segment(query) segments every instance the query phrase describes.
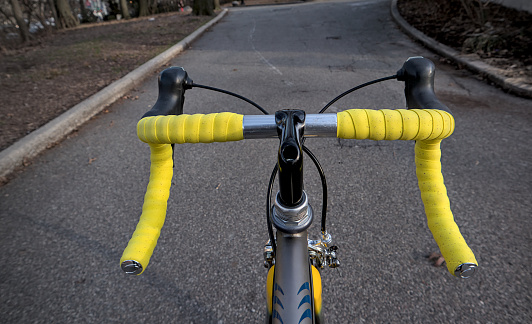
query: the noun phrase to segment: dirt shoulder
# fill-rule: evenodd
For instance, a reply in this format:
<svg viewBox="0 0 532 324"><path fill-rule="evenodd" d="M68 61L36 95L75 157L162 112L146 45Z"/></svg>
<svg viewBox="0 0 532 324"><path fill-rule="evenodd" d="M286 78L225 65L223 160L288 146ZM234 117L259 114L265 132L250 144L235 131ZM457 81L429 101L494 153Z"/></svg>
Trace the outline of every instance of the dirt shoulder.
<svg viewBox="0 0 532 324"><path fill-rule="evenodd" d="M100 90L162 52L181 40L212 18L191 16L183 13L173 13L122 22L104 23L67 30L43 38L41 42L3 53L0 58L0 117L0 150L4 149L14 142Z"/></svg>
<svg viewBox="0 0 532 324"><path fill-rule="evenodd" d="M524 83L532 85L532 14L505 7L489 1L484 3L470 0L398 0L397 5L400 14L409 24L433 39L471 57L473 59L480 60L490 65L501 69L506 77L523 79Z"/></svg>

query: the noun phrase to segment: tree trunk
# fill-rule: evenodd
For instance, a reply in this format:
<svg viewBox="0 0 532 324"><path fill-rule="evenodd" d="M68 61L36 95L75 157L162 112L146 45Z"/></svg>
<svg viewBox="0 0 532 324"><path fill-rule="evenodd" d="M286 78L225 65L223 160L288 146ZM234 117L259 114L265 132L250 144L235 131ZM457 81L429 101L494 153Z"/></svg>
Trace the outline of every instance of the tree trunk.
<svg viewBox="0 0 532 324"><path fill-rule="evenodd" d="M139 17L146 16L148 15L148 0L139 0Z"/></svg>
<svg viewBox="0 0 532 324"><path fill-rule="evenodd" d="M87 22L89 20L88 11L86 7L85 6L85 0L79 0L80 12L82 18L82 22Z"/></svg>
<svg viewBox="0 0 532 324"><path fill-rule="evenodd" d="M79 22L74 15L70 6L68 0L56 0L56 4L59 21L60 26L63 28L71 28L76 26L80 23Z"/></svg>
<svg viewBox="0 0 532 324"><path fill-rule="evenodd" d="M130 19L131 17L129 13L129 10L127 5L127 1L125 0L120 0L120 6L123 18L126 19Z"/></svg>
<svg viewBox="0 0 532 324"><path fill-rule="evenodd" d="M150 14L157 14L158 12L158 1L156 0L150 0L149 7L150 8L149 11Z"/></svg>
<svg viewBox="0 0 532 324"><path fill-rule="evenodd" d="M220 0L214 0L214 10L221 10L220 4Z"/></svg>
<svg viewBox="0 0 532 324"><path fill-rule="evenodd" d="M59 21L56 9L55 2L54 0L48 0L48 1L52 15L53 19L54 19L55 27L57 28L59 27L58 23Z"/></svg>
<svg viewBox="0 0 532 324"><path fill-rule="evenodd" d="M24 42L28 41L30 39L30 35L29 31L28 26L24 20L23 18L23 14L19 3L18 0L10 0L14 17L19 27L18 29L22 40Z"/></svg>
<svg viewBox="0 0 532 324"><path fill-rule="evenodd" d="M212 16L214 13L214 9L213 11L214 5L214 1L212 0L194 0L193 9L193 14L196 15L203 15Z"/></svg>

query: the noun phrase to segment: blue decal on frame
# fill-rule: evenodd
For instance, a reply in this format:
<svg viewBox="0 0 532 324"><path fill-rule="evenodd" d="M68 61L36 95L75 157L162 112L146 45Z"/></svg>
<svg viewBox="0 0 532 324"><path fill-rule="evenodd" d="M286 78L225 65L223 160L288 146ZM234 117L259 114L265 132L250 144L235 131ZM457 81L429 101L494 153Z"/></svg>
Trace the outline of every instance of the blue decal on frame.
<svg viewBox="0 0 532 324"><path fill-rule="evenodd" d="M306 303L308 303L310 307L311 304L310 295L307 295L303 297L298 307L298 309L303 305Z"/></svg>
<svg viewBox="0 0 532 324"><path fill-rule="evenodd" d="M307 309L302 315L298 323L301 323L304 319L308 318L312 320L311 310L309 309Z"/></svg>
<svg viewBox="0 0 532 324"><path fill-rule="evenodd" d="M305 289L310 291L310 287L308 282L305 282L300 288L298 292L298 296L300 292L304 290L305 290Z"/></svg>

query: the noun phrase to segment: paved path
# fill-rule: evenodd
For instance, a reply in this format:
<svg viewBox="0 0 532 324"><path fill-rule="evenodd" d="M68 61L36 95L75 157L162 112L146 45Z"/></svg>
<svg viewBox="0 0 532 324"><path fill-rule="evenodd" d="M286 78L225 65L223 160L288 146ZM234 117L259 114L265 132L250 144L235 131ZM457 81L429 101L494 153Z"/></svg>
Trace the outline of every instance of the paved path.
<svg viewBox="0 0 532 324"><path fill-rule="evenodd" d="M0 188L0 264L0 323L126 322L231 323L263 322L265 270L262 266L262 246L265 240L264 194L275 159L276 140L267 140L205 145L186 145L178 148L168 218L150 266L140 278L122 275L118 261L137 221L147 179L149 163L147 147L135 138L136 121L156 99L156 76L130 95L138 100L124 100L90 122L62 143L44 154L8 184ZM329 139L307 141L324 166L329 181L329 228L340 247L342 268L323 271L325 311L329 323L468 322L530 322L531 202L531 124L530 100L515 98L475 80L471 75L438 64L436 86L439 96L456 113L457 127L454 136L444 142L444 173L456 218L481 264L479 276L464 282L450 276L445 269L432 267L424 256L437 249L426 226L415 178L412 143L357 142ZM438 60L400 32L390 18L388 1L350 1L236 9L171 64L184 66L196 82L234 90L257 101L271 112L281 108L301 108L314 113L337 94L357 84L394 73L408 56L421 55ZM390 81L364 90L336 104L331 110L359 107L403 107L402 84ZM240 113L255 113L253 108L230 97L199 90L188 91L186 108L189 113L231 110ZM312 167L307 169L306 187L319 211L319 178Z"/></svg>

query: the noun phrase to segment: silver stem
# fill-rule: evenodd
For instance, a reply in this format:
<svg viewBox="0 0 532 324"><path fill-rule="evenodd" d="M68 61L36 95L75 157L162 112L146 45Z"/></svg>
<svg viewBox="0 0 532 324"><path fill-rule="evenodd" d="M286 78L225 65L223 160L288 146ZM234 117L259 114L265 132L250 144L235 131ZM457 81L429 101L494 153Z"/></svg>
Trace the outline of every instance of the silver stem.
<svg viewBox="0 0 532 324"><path fill-rule="evenodd" d="M245 139L266 138L270 137L274 138L278 137L276 124L274 115L245 115L243 118L243 133ZM306 114L304 137L337 137L337 118L336 114Z"/></svg>

